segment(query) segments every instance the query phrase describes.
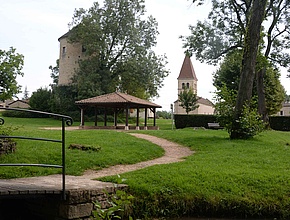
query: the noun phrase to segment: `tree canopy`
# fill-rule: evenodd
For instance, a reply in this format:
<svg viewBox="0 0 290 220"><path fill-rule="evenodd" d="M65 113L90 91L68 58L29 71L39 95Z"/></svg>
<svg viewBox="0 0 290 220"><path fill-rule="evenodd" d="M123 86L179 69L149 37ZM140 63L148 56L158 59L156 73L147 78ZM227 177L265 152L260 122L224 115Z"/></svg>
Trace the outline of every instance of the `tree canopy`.
<svg viewBox="0 0 290 220"><path fill-rule="evenodd" d="M24 57L22 54L16 53L16 49L12 47L7 51L3 50L0 49L0 100L3 101L10 99L15 95L19 93L21 88L18 84L16 80L17 75L22 76L25 74L22 71L23 66L24 62Z"/></svg>
<svg viewBox="0 0 290 220"><path fill-rule="evenodd" d="M73 84L77 86L78 98L85 98L115 91L116 89L141 98L149 98L158 96L158 89L162 87L162 82L169 72L164 68L167 62L165 55L161 56L157 56L152 48L156 45L156 37L158 33L156 20L151 16L145 18L145 9L144 0L105 0L103 8L96 2L89 10L79 9L75 11L72 22L70 24L72 28L69 37L70 41L74 43L78 42L82 44L86 54L86 58L80 61L79 69L73 77Z"/></svg>
<svg viewBox="0 0 290 220"><path fill-rule="evenodd" d="M192 88L188 88L190 89L186 89L180 92L178 96L178 101L180 102L180 106L184 108L187 114L191 111L192 111L199 107L199 105L197 105L198 98L196 94L193 90Z"/></svg>
<svg viewBox="0 0 290 220"><path fill-rule="evenodd" d="M239 86L240 75L242 64L242 50L237 50L227 54L225 58L221 64L218 70L214 73L213 78L213 84L219 92L222 88L224 85L230 91L234 92L236 96ZM275 68L269 64L265 63L262 65L266 65L266 71L264 83L265 83L265 90L266 106L267 110L270 115L277 113L281 109L283 100L285 99L285 90L281 83L279 79L280 75L279 71ZM254 82L253 90L253 94L256 104L257 102L257 83ZM223 96L223 93L218 93L219 96ZM226 98L224 97L219 97L223 100Z"/></svg>
<svg viewBox="0 0 290 220"><path fill-rule="evenodd" d="M290 45L289 31L287 27L289 26L289 12L290 2L286 0L228 0L224 1L212 0L212 9L208 16L207 20L203 22L199 21L196 26L190 26L191 35L187 37L183 37L184 43L184 47L196 56L201 61L215 64L231 51L239 49L243 49L242 65L235 109L235 114L234 121L237 121L246 103L251 103L253 83L256 79L257 84L258 104L258 111L264 123L268 121L268 114L266 104L264 81L267 66L263 66L263 59L258 58L262 56L275 67L279 65L286 68L290 62L290 57L288 52ZM192 0L199 5L203 4L205 0ZM233 131L233 138L240 136Z"/></svg>
<svg viewBox="0 0 290 220"><path fill-rule="evenodd" d="M196 25L192 25L189 27L192 35L181 37L184 41L184 46L202 62L207 62L211 64L215 64L229 52L235 49L244 49L245 37L253 5L254 0L228 0L222 1L216 0L212 0L212 8L206 20L204 21L198 21ZM262 26L262 32L263 40L260 41L260 46L263 50L263 54L274 64L289 68L290 58L289 52L290 44L290 32L289 27L290 21L289 16L290 10L290 2L287 0L268 0L267 5L264 11L264 20ZM204 3L204 0L193 0L193 2L199 5Z"/></svg>

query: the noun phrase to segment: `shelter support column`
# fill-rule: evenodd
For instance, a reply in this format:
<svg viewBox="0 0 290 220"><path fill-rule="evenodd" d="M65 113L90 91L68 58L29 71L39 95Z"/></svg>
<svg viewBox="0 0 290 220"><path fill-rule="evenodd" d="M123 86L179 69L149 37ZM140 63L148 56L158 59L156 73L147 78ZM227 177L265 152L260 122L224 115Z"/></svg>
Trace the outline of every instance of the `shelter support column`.
<svg viewBox="0 0 290 220"><path fill-rule="evenodd" d="M107 124L107 108L105 108L104 111L104 125L106 128Z"/></svg>
<svg viewBox="0 0 290 220"><path fill-rule="evenodd" d="M147 108L145 108L144 122L144 130L147 130Z"/></svg>
<svg viewBox="0 0 290 220"><path fill-rule="evenodd" d="M156 126L156 108L153 108L152 111L153 111L154 119L153 126Z"/></svg>
<svg viewBox="0 0 290 220"><path fill-rule="evenodd" d="M97 107L95 107L95 119L94 126L97 126Z"/></svg>
<svg viewBox="0 0 290 220"><path fill-rule="evenodd" d="M129 118L129 106L126 106L126 119L125 130L129 130L128 122Z"/></svg>
<svg viewBox="0 0 290 220"><path fill-rule="evenodd" d="M136 125L136 130L140 130L139 123L139 107L137 107L137 112Z"/></svg>
<svg viewBox="0 0 290 220"><path fill-rule="evenodd" d="M80 121L80 126L84 126L84 110L82 107L80 110L80 115L81 113L80 117L81 123Z"/></svg>
<svg viewBox="0 0 290 220"><path fill-rule="evenodd" d="M114 108L114 126L117 126L117 117L118 113L117 108Z"/></svg>

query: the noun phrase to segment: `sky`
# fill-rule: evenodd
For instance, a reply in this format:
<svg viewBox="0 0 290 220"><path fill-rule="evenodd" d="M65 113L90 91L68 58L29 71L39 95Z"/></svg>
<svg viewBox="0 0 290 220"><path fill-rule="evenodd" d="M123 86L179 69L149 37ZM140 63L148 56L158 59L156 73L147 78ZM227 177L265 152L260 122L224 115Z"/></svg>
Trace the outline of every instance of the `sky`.
<svg viewBox="0 0 290 220"><path fill-rule="evenodd" d="M24 77L17 77L18 84L22 86L22 91L26 87L30 95L39 88L43 87L48 87L51 82L49 65L55 66L57 60L59 56L59 45L58 38L69 30L68 23L71 22L75 9L82 8L88 9L96 0L8 0L0 0L0 50L8 50L10 46L16 48L16 52L24 55ZM159 34L157 38L157 46L153 49L157 55L166 55L168 63L166 67L170 72L168 77L165 78L164 85L159 91L160 97L151 101L162 106L162 110L169 111L172 103L177 100L177 80L184 58L184 50L182 47L182 41L178 36L183 35L190 35L189 25L194 25L197 21L206 19L211 6L208 3L201 7L197 7L192 4L190 0L145 0L147 14L155 17L158 23L158 28ZM191 59L198 79L197 92L198 96L212 100L213 98L215 89L212 84L212 75L218 67L205 64L197 61L192 57ZM286 79L286 70L282 70L281 77L281 81L288 94L290 94L290 79ZM19 94L18 97L22 98L24 94Z"/></svg>

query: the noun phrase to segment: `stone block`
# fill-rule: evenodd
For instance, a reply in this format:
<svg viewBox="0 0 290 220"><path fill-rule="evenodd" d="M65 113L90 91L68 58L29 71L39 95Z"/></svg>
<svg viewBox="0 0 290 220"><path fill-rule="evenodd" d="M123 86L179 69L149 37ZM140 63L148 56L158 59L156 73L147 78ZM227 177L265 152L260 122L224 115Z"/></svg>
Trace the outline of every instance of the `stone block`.
<svg viewBox="0 0 290 220"><path fill-rule="evenodd" d="M93 208L93 204L91 203L84 203L84 204L66 205L61 205L60 207L59 214L60 212L60 217L67 219L76 219L81 218L88 217L91 215Z"/></svg>

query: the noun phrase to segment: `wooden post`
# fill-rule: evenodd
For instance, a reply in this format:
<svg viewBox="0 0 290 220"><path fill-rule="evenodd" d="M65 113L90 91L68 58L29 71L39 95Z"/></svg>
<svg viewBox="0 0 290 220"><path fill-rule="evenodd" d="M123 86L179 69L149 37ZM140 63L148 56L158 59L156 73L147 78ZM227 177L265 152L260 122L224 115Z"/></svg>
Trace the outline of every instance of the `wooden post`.
<svg viewBox="0 0 290 220"><path fill-rule="evenodd" d="M156 126L156 108L151 109L153 110L154 119L153 126Z"/></svg>
<svg viewBox="0 0 290 220"><path fill-rule="evenodd" d="M137 107L137 113L136 126L136 130L140 130L139 125L139 107Z"/></svg>
<svg viewBox="0 0 290 220"><path fill-rule="evenodd" d="M145 108L145 115L144 120L145 118L144 125L144 130L147 130L147 108Z"/></svg>
<svg viewBox="0 0 290 220"><path fill-rule="evenodd" d="M94 126L97 126L97 107L95 105L95 119Z"/></svg>
<svg viewBox="0 0 290 220"><path fill-rule="evenodd" d="M104 126L107 126L107 108L105 108L104 111Z"/></svg>
<svg viewBox="0 0 290 220"><path fill-rule="evenodd" d="M81 121L80 126L84 126L84 109L83 108L79 109L81 110Z"/></svg>
<svg viewBox="0 0 290 220"><path fill-rule="evenodd" d="M114 108L114 126L117 126L117 115L118 113L117 108Z"/></svg>
<svg viewBox="0 0 290 220"><path fill-rule="evenodd" d="M129 106L126 106L126 121L125 130L129 130L128 122L129 116Z"/></svg>

